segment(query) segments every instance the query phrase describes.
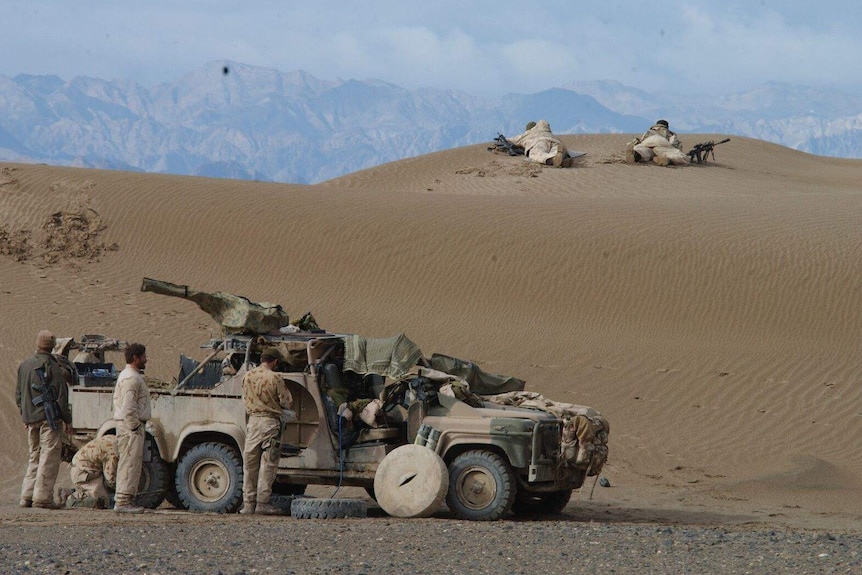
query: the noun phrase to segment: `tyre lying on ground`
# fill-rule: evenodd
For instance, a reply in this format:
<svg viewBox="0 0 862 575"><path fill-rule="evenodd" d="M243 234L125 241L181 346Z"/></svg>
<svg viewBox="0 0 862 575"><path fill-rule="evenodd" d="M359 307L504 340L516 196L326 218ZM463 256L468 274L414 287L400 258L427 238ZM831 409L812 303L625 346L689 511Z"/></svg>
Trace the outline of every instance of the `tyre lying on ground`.
<svg viewBox="0 0 862 575"><path fill-rule="evenodd" d="M297 519L329 519L352 518L363 518L367 516L367 507L364 501L353 499L315 498L297 498L292 501L290 509L291 515Z"/></svg>

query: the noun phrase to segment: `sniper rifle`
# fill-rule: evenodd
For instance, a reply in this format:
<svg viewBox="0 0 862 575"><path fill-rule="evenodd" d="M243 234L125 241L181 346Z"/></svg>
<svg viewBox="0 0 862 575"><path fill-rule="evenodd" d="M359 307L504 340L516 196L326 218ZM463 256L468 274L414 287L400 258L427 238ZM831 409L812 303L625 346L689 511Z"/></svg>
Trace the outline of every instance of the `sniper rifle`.
<svg viewBox="0 0 862 575"><path fill-rule="evenodd" d="M492 150L504 151L511 156L524 155L524 149L516 145L510 141L502 134L498 132L498 136L494 139L495 145L493 148L490 147L487 149Z"/></svg>
<svg viewBox="0 0 862 575"><path fill-rule="evenodd" d="M46 420L50 428L54 431L58 431L58 419L60 419L59 407L55 396L53 387L46 381L46 372L45 367L39 367L34 369L41 384L41 386L32 385L33 389L40 394L31 398L32 404L37 407L43 406Z"/></svg>
<svg viewBox="0 0 862 575"><path fill-rule="evenodd" d="M699 164L705 162L711 153L713 161L715 161L714 152L714 147L721 144L729 142L731 138L727 138L718 142L710 141L703 143L696 144L688 153L689 158L691 162L695 161Z"/></svg>

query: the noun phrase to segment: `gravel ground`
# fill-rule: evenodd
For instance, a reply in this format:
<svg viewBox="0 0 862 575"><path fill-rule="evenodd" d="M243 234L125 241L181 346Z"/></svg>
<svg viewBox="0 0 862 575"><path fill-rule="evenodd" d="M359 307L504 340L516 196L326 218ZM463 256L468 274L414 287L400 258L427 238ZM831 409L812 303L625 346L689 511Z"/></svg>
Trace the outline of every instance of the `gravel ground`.
<svg viewBox="0 0 862 575"><path fill-rule="evenodd" d="M606 573L694 574L775 573L862 573L862 538L859 534L767 529L760 526L671 525L589 521L567 514L551 519L513 519L490 523L458 521L443 513L429 519L393 519L372 508L368 519L300 520L289 517L274 517L204 514L159 510L135 516L118 516L110 511L66 511L20 510L0 509L0 572L7 574L187 574L191 575L302 574L369 574L410 573L437 575L469 574Z"/></svg>

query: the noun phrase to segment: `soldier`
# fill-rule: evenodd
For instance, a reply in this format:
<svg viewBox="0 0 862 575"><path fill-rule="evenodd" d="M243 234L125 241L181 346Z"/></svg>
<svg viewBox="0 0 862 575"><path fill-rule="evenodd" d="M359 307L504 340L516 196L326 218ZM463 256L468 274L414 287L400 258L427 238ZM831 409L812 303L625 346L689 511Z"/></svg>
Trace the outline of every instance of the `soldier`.
<svg viewBox="0 0 862 575"><path fill-rule="evenodd" d="M246 514L254 513L270 515L280 514L280 511L269 503L280 454L283 410L291 408L292 398L281 376L274 371L280 354L277 349L269 347L261 351L261 365L245 374L242 384L242 397L246 407L247 417L246 435L243 456L243 506L239 513Z"/></svg>
<svg viewBox="0 0 862 575"><path fill-rule="evenodd" d="M72 420L68 399L68 384L73 383L73 375L51 353L56 339L50 331L42 330L37 335L37 351L34 356L22 362L18 369L16 393L16 402L27 430L29 452L28 465L23 481L19 506L55 509L61 507L54 502L54 488L61 460L62 436L64 428L68 430Z"/></svg>
<svg viewBox="0 0 862 575"><path fill-rule="evenodd" d="M145 509L135 504L142 466L145 435L145 425L151 414L149 391L142 374L147 362L145 345L134 343L125 348L124 353L127 364L119 376L113 394L113 416L116 422L119 457L114 511L124 513L142 513Z"/></svg>
<svg viewBox="0 0 862 575"><path fill-rule="evenodd" d="M113 435L104 435L89 442L74 455L70 471L71 478L76 488L66 501L66 506L70 508L77 507L93 507L103 509L107 506L110 496L108 489L114 490L116 483L119 455L117 445L117 437Z"/></svg>
<svg viewBox="0 0 862 575"><path fill-rule="evenodd" d="M670 164L688 165L688 158L681 150L682 144L675 132L671 131L667 120L660 119L641 136L633 139L626 147L626 163L631 163L651 161L662 166L666 166Z"/></svg>
<svg viewBox="0 0 862 575"><path fill-rule="evenodd" d="M526 125L525 132L510 139L511 143L524 149L525 156L536 162L557 167L565 167L569 156L568 151L565 146L551 131L549 124L545 119L537 122L530 122Z"/></svg>

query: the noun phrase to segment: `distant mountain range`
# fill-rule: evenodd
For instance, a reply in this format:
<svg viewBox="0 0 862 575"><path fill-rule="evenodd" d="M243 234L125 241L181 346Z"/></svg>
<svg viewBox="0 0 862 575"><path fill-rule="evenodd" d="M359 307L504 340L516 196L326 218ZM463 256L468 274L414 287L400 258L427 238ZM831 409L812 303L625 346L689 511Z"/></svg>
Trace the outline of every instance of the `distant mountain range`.
<svg viewBox="0 0 862 575"><path fill-rule="evenodd" d="M532 94L506 94L495 100L484 100L457 91L432 89L409 90L378 80L323 81L301 71L287 73L233 62L212 62L173 82L147 89L135 83L80 77L67 81L55 76L0 76L0 160L296 183L314 183L387 162L450 148L491 141L499 132L515 136L530 119L548 119L555 133L640 133L659 117L667 117L678 132L717 133L750 136L816 154L841 157L862 157L862 98L826 90L771 83L745 93L688 97L677 94L651 94L614 82L581 82Z"/></svg>

